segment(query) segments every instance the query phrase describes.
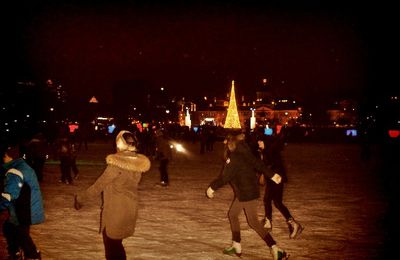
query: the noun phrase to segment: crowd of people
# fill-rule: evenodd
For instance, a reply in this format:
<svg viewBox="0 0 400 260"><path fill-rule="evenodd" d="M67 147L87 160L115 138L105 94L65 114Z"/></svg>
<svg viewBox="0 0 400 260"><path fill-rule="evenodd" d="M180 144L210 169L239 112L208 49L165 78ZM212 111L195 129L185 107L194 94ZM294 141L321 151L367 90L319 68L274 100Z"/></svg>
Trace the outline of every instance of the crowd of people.
<svg viewBox="0 0 400 260"><path fill-rule="evenodd" d="M229 133L225 136L224 165L222 170L206 189L206 197L213 198L216 190L229 183L233 186L234 196L228 214L232 236L232 245L222 250L224 254L240 256L242 254L239 216L244 209L249 225L265 242L270 249L273 259L287 259L288 253L277 245L270 233L272 229L272 202L287 220L290 239L298 238L304 228L291 214L283 202L284 185L287 181L285 164L281 154L285 141L284 129L274 127L274 135L268 135L257 130L245 133ZM126 259L126 254L122 243L124 239L134 234L138 210L138 187L142 174L149 170L153 161L158 161L161 186L169 186L168 165L172 158L170 142L176 134L163 127L153 127L140 132L134 129L116 131L114 145L116 152L106 157L107 166L95 183L75 195L74 206L77 211L94 198L103 195L103 203L101 213L102 219L100 231L102 235L106 259ZM46 159L50 156L59 161L60 173L60 182L71 185L79 172L76 163L77 153L76 142L66 125L59 129L57 137L50 143L42 133L37 133L28 141L18 144L2 144L3 165L0 204L0 210L5 210L9 216L3 224L3 230L8 244L7 248L11 259L40 259L40 253L29 234L30 225L43 223L45 221L43 204L40 186L43 181L43 169ZM213 143L216 139L214 129L206 127L200 130L200 154L213 151ZM260 190L259 185L265 185L264 200L265 217L261 220L258 219L257 207ZM82 142L87 151L87 143Z"/></svg>

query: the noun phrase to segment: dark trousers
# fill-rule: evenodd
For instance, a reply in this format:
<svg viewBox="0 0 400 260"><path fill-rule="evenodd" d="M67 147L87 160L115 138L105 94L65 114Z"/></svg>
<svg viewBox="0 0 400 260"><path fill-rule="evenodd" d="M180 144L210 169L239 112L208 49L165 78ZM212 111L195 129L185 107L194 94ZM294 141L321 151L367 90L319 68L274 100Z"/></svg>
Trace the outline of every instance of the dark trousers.
<svg viewBox="0 0 400 260"><path fill-rule="evenodd" d="M71 169L75 176L77 176L79 172L78 168L77 167L76 160L76 156L72 156L71 159Z"/></svg>
<svg viewBox="0 0 400 260"><path fill-rule="evenodd" d="M65 156L60 157L60 163L61 177L61 181L64 182L69 181L67 182L72 183L71 170L71 158L67 156Z"/></svg>
<svg viewBox="0 0 400 260"><path fill-rule="evenodd" d="M258 200L253 200L244 202L240 202L236 197L232 203L228 213L228 216L230 223L232 235L232 240L240 243L241 240L239 214L244 210L248 224L266 243L270 247L276 244L273 238L263 227L263 226L259 220L257 211L258 205Z"/></svg>
<svg viewBox="0 0 400 260"><path fill-rule="evenodd" d="M277 184L271 180L267 179L269 180L266 180L264 198L264 203L265 215L268 219L272 220L272 200L274 203L275 207L279 210L286 220L290 220L288 219L292 217L288 209L283 203L283 191L284 185L283 183Z"/></svg>
<svg viewBox="0 0 400 260"><path fill-rule="evenodd" d="M26 258L30 258L34 259L39 258L39 254L35 245L30 235L30 225L15 225L7 221L5 221L3 225L3 233L6 239L8 246L8 251L11 256L14 256L18 252L20 248L22 249Z"/></svg>
<svg viewBox="0 0 400 260"><path fill-rule="evenodd" d="M161 182L169 183L169 178L167 169L169 161L168 159L161 159L159 168L160 174L160 175Z"/></svg>
<svg viewBox="0 0 400 260"><path fill-rule="evenodd" d="M112 239L107 236L106 231L104 228L103 233L103 241L105 249L105 255L107 260L126 260L126 255L125 250L122 243L122 239Z"/></svg>
<svg viewBox="0 0 400 260"><path fill-rule="evenodd" d="M36 157L38 158L33 158L31 161L31 166L34 170L36 174L38 180L40 183L43 179L43 170L45 162L45 158Z"/></svg>
<svg viewBox="0 0 400 260"><path fill-rule="evenodd" d="M88 150L88 146L87 139L85 138L81 140L80 141L78 147L78 151L80 151L82 144L83 142L86 152Z"/></svg>

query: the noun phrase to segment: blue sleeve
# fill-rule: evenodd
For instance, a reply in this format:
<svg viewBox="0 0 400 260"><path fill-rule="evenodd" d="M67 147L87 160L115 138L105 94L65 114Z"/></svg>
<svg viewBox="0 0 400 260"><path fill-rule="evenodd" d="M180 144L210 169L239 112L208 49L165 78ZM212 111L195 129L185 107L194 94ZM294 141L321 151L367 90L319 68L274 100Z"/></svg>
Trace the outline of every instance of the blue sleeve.
<svg viewBox="0 0 400 260"><path fill-rule="evenodd" d="M11 201L12 201L18 198L23 184L23 180L18 176L14 174L10 173L7 173L5 177L5 181L4 190L1 195L0 200L0 209L2 210L8 207ZM11 200L10 201L3 195L8 195L6 194L10 195Z"/></svg>

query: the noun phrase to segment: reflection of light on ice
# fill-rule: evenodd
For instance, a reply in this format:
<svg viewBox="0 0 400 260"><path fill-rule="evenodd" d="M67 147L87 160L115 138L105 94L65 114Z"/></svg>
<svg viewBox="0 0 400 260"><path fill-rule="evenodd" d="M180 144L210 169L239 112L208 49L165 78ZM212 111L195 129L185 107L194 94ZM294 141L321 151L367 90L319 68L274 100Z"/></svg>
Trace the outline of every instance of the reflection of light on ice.
<svg viewBox="0 0 400 260"><path fill-rule="evenodd" d="M170 148L173 149L175 149L177 152L186 153L186 151L184 147L183 148L182 144L174 142L175 143L170 144Z"/></svg>
<svg viewBox="0 0 400 260"><path fill-rule="evenodd" d="M184 150L183 146L181 144L177 144L176 143L175 148L178 152L183 152Z"/></svg>

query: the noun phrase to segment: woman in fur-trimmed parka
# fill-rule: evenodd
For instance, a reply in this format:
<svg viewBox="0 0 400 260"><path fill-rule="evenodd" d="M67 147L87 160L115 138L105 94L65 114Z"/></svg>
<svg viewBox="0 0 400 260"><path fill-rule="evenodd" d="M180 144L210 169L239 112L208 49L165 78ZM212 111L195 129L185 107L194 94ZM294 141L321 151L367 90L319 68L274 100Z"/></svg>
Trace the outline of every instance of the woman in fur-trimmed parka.
<svg viewBox="0 0 400 260"><path fill-rule="evenodd" d="M138 212L138 187L142 174L150 169L150 160L145 156L136 152L137 142L135 137L130 131L121 130L116 138L116 143L117 153L108 155L106 158L107 166L102 175L97 179L95 183L83 192L75 195L75 207L78 211L88 199L96 197L103 193L103 202L101 216L100 232L103 234L103 241L105 248L106 259L126 259L126 254L122 242L123 239L133 235L135 228Z"/></svg>

